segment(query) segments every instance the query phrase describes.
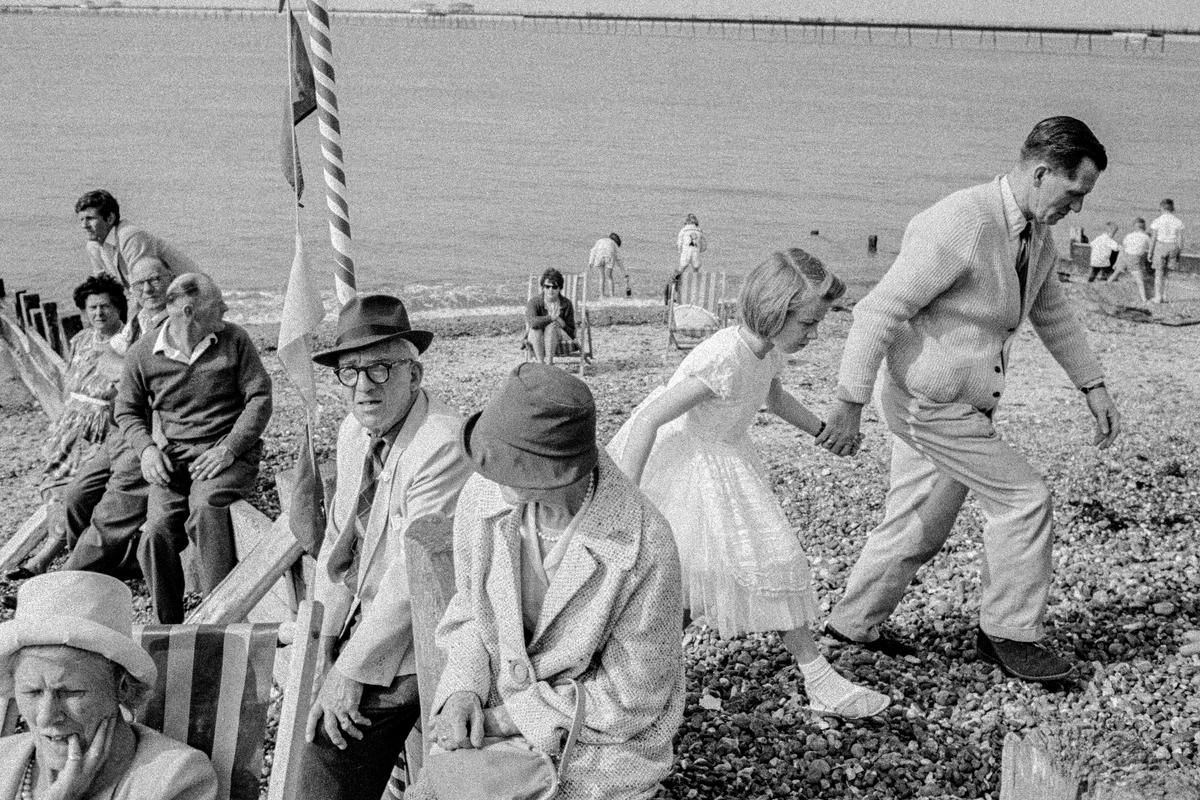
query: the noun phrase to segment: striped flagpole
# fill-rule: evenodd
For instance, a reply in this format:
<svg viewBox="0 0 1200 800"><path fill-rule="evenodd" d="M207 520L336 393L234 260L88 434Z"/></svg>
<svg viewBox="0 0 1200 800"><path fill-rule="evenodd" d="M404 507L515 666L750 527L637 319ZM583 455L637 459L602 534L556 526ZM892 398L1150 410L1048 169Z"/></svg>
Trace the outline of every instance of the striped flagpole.
<svg viewBox="0 0 1200 800"><path fill-rule="evenodd" d="M345 165L343 156L333 60L329 13L322 0L307 0L307 12L318 108L318 121L322 143L323 164L330 235L335 259L334 277L337 296L340 304L344 305L356 295L355 271L351 250L351 235L346 185Z"/></svg>

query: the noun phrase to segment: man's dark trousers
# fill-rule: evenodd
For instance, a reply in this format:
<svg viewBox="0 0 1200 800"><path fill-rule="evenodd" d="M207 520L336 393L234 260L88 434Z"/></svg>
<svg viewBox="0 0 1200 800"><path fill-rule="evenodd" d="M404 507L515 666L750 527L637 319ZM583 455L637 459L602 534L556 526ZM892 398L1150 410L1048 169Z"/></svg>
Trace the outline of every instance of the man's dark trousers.
<svg viewBox="0 0 1200 800"><path fill-rule="evenodd" d="M194 460L217 442L170 444L162 450L173 466L168 486L149 485L147 501L147 514L138 549L138 560L146 580L158 621L164 625L183 622L184 576L180 554L190 542L197 547L202 592L206 594L216 587L236 564L232 526L228 507L234 502L247 496L253 488L261 454L261 443L256 444L215 477L193 481L189 469Z"/></svg>

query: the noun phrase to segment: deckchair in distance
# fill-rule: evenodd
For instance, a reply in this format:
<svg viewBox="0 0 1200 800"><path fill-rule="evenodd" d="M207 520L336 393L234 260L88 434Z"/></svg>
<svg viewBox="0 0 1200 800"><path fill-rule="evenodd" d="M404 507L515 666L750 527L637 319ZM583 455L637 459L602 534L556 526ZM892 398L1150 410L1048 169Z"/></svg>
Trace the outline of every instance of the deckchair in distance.
<svg viewBox="0 0 1200 800"><path fill-rule="evenodd" d="M574 341L560 341L554 355L555 359L574 358L578 359L578 372L582 377L586 365L591 363L593 359L592 334L590 317L587 307L587 273L564 273L564 284L561 295L570 301L573 307L576 327L576 336ZM535 293L540 291L540 275L528 275L526 302L535 297ZM526 323L522 341L522 347L528 360L533 359L533 351L528 341L529 327Z"/></svg>
<svg viewBox="0 0 1200 800"><path fill-rule="evenodd" d="M689 350L727 324L728 304L725 299L726 277L725 272L698 271L685 271L669 284L667 302L667 349Z"/></svg>

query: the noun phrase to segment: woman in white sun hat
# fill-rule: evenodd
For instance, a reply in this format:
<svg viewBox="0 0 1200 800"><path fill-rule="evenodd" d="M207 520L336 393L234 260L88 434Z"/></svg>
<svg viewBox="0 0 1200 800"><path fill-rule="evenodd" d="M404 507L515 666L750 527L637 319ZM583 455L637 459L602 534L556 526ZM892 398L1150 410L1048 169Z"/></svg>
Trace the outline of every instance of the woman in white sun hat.
<svg viewBox="0 0 1200 800"><path fill-rule="evenodd" d="M125 718L138 708L158 676L153 661L131 636L131 592L121 581L95 572L60 571L29 579L18 592L16 618L0 625L0 698L13 696L30 731L0 739L0 800L214 800L218 783L212 766L202 753Z"/></svg>

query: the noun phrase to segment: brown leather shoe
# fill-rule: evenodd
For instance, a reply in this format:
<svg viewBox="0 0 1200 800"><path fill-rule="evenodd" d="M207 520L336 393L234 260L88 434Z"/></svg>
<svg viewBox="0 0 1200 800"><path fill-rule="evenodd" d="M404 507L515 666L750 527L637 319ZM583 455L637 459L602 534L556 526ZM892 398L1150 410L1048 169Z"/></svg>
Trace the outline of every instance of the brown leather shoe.
<svg viewBox="0 0 1200 800"><path fill-rule="evenodd" d="M824 627L824 632L832 638L840 642L857 645L874 652L879 652L894 658L916 655L918 650L913 646L893 636L885 629L881 627L878 638L865 642L857 641L844 634L827 622Z"/></svg>

